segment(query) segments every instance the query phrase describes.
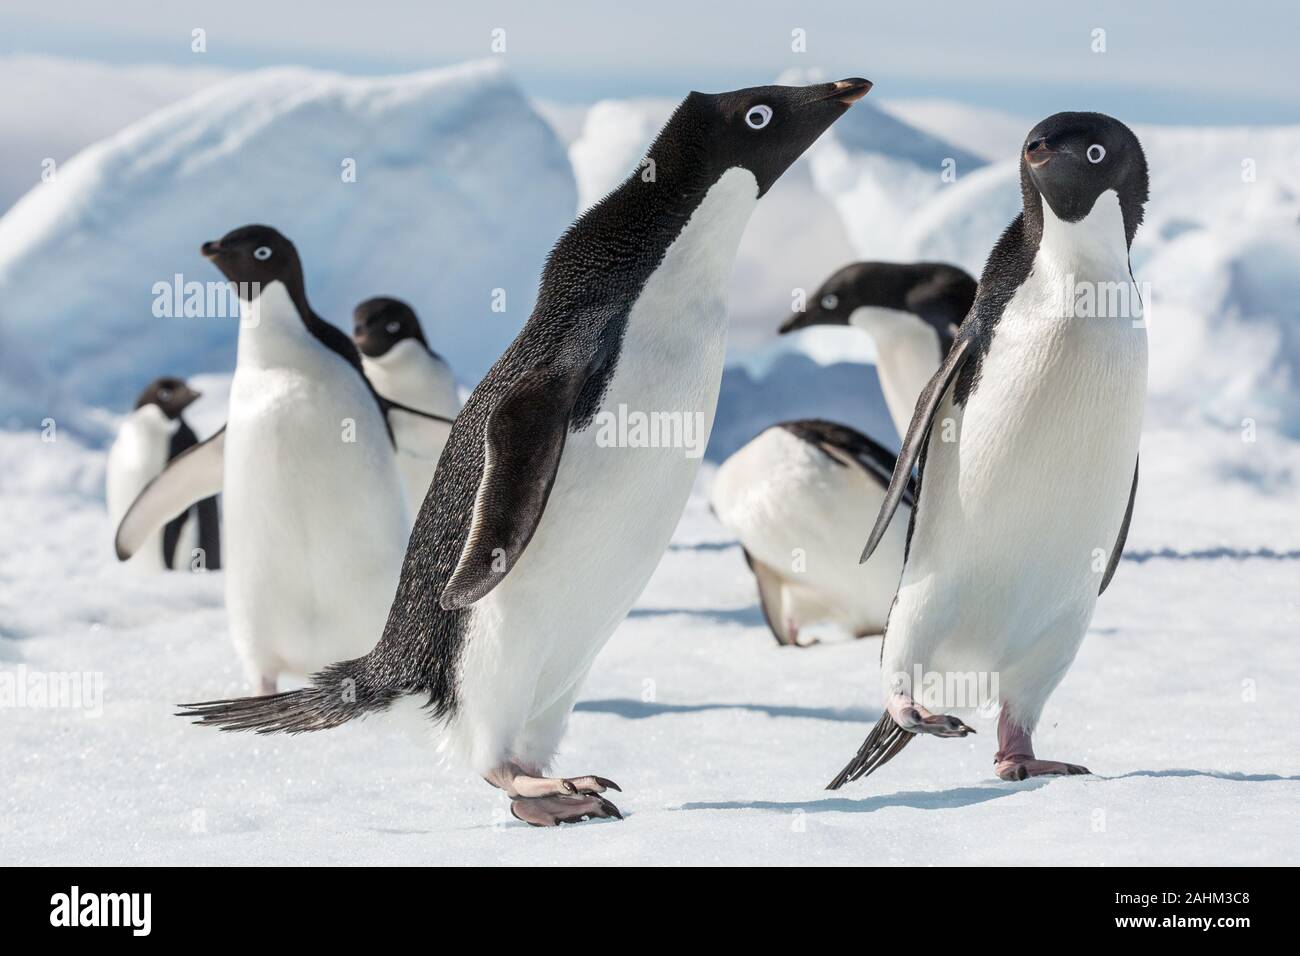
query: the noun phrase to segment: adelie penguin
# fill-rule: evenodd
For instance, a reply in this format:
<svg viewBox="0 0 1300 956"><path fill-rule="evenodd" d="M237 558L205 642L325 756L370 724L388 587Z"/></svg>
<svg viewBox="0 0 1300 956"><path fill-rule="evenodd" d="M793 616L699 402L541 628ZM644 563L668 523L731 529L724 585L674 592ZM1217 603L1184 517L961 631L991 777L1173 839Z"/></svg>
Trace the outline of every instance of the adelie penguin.
<svg viewBox="0 0 1300 956"><path fill-rule="evenodd" d="M944 685L976 697L980 675L987 678L985 693L1001 702L995 772L1004 779L1087 772L1084 766L1037 757L1030 739L1046 702L1075 657L1096 605L1118 566L1133 509L1147 373L1147 336L1139 315L1080 315L1075 305L1079 290L1096 291L1133 285L1128 254L1148 197L1148 170L1139 141L1125 125L1103 114L1075 112L1052 115L1030 131L1021 155L1022 211L998 240L983 272L975 303L948 356L919 399L864 558L877 546L919 465L903 575L882 646L883 715L854 758L830 784L831 789L870 773L896 755L917 734L961 738L972 731L958 716L934 711L985 706L992 700L944 699Z"/></svg>
<svg viewBox="0 0 1300 956"><path fill-rule="evenodd" d="M261 693L273 693L280 673L308 674L341 656L363 653L373 647L398 578L410 520L397 467L389 419L416 417L379 398L362 372L359 355L349 336L317 315L308 303L301 262L293 244L273 228L255 225L234 230L200 250L239 290L242 314L227 424L213 437L178 456L139 496L117 528L118 558L130 558L158 527L196 500L223 491L226 547L226 601L232 637L253 687ZM430 422L431 429L445 436L449 422Z"/></svg>
<svg viewBox="0 0 1300 956"><path fill-rule="evenodd" d="M877 351L877 371L888 411L900 438L906 433L917 397L946 355L975 297L976 281L964 269L944 263L922 262L914 263L856 262L837 270L819 288L804 311L793 314L780 328L781 335L818 325L841 325L860 329L871 335Z"/></svg>
<svg viewBox="0 0 1300 956"><path fill-rule="evenodd" d="M429 347L417 316L405 302L389 297L375 297L359 304L353 312L353 339L360 352L363 370L378 394L385 398L450 419L455 417L460 407L454 376L448 364ZM413 450L406 447L405 436L399 429L396 433L399 466L412 515L417 514L430 487L442 444L430 447L426 440Z"/></svg>
<svg viewBox="0 0 1300 956"><path fill-rule="evenodd" d="M809 646L799 633L808 624L829 623L855 638L882 633L902 567L905 538L903 526L893 528L871 561L859 567L860 528L867 526L878 511L895 464L894 453L849 426L820 420L782 422L765 430L720 465L709 494L714 514L739 540L756 581L766 622L780 645ZM958 267L935 263L908 264L861 262L838 269L819 289L807 311L793 316L781 326L782 334L813 325L840 324L862 328L875 338L878 371L887 405L896 420L904 400L908 417L922 388L940 364L975 296L976 281ZM903 506L911 508L911 494L904 494Z"/></svg>
<svg viewBox="0 0 1300 956"><path fill-rule="evenodd" d="M162 377L149 384L140 395L132 412L124 419L108 455L106 469L106 498L111 525L115 530L127 510L143 488L158 476L172 459L198 443L197 436L181 415L201 395L180 378ZM221 568L220 525L217 498L208 496L149 536L129 563L134 567L153 569L189 569L199 564L208 571Z"/></svg>
<svg viewBox="0 0 1300 956"><path fill-rule="evenodd" d="M866 80L852 79L808 87L760 87L713 95L690 93L657 136L642 167L583 215L560 239L546 262L536 308L520 334L471 395L456 421L435 476L434 491L417 520L383 637L368 655L327 667L304 689L270 697L190 705L184 714L225 729L293 733L331 728L409 696L425 703L424 716L441 728L447 748L510 797L514 815L538 826L620 814L603 793L616 788L603 776L548 776L578 693L595 657L635 601L664 552L690 493L700 459L679 447L610 447L599 424L623 410L699 415L705 435L712 424L724 360L726 329L725 291L739 242L756 202L809 145L871 87Z"/></svg>

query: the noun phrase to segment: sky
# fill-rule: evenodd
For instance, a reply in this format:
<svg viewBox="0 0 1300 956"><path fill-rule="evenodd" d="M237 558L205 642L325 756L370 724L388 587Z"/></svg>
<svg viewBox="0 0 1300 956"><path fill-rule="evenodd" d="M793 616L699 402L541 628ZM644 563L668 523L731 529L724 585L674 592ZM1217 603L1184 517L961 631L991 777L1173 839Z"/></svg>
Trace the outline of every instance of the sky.
<svg viewBox="0 0 1300 956"><path fill-rule="evenodd" d="M759 84L791 68L819 68L829 77L860 75L873 80L881 97L942 97L1032 116L1064 109L1097 109L1133 122L1220 124L1300 122L1300 68L1293 44L1300 26L1300 4L1244 0L1228 4L1189 0L1093 0L1087 3L959 2L936 0L927 4L837 0L815 2L656 0L651 3L571 2L401 2L397 0L315 0L310 5L248 0L196 3L189 0L46 0L38 8L6 1L0 12L0 53L36 53L132 64L162 63L239 69L293 63L354 73L397 72L501 55L531 95L572 103L634 95L680 96L690 89L719 90ZM194 29L206 30L207 52L190 50ZM492 52L493 30L504 30L505 52ZM793 51L794 31L803 31L805 51Z"/></svg>

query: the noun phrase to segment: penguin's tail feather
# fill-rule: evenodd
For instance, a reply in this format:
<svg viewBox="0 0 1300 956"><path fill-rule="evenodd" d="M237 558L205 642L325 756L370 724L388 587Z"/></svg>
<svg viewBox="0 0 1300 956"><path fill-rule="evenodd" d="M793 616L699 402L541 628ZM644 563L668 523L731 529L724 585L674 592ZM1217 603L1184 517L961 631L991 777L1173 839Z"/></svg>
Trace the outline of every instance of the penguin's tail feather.
<svg viewBox="0 0 1300 956"><path fill-rule="evenodd" d="M837 790L847 782L857 780L870 774L890 760L908 744L916 735L901 728L887 711L882 715L853 758L827 786L827 790Z"/></svg>
<svg viewBox="0 0 1300 956"><path fill-rule="evenodd" d="M293 734L333 728L370 712L384 710L405 692L396 688L376 688L364 679L366 657L331 665L314 675L309 686L295 690L262 696L184 704L175 716L194 718L193 723L214 726L224 731L255 731L262 734L279 733Z"/></svg>

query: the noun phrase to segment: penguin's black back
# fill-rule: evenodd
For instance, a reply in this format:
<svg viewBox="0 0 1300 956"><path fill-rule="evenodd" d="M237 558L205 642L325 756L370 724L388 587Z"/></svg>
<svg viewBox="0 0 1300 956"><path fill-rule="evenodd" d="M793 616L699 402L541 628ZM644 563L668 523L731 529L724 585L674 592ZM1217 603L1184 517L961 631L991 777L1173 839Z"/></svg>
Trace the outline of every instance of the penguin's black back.
<svg viewBox="0 0 1300 956"><path fill-rule="evenodd" d="M359 694L369 687L386 698L396 693L428 693L432 715L445 716L456 707L456 673L470 608L447 611L438 602L463 550L484 465L484 439L488 416L524 374L540 366L590 370L570 417L570 432L588 428L615 371L629 313L646 284L712 184L704 163L692 162L706 140L692 122L684 102L651 148L647 158L654 161L654 181L645 180L640 169L585 213L562 235L547 258L534 311L518 336L480 382L458 414L412 532L397 589L383 635L375 649L349 670L358 675Z"/></svg>

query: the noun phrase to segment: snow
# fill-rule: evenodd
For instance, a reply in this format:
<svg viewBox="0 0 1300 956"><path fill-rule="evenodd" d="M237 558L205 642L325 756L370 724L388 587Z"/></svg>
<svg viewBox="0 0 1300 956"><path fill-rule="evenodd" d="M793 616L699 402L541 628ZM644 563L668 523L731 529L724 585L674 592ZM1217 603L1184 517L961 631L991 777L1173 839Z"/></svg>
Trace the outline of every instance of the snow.
<svg viewBox="0 0 1300 956"><path fill-rule="evenodd" d="M558 767L564 773L599 772L619 781L624 821L538 832L511 820L500 792L440 762L431 743L414 740L382 717L297 739L214 733L169 716L179 702L239 694L242 675L225 631L220 574L134 577L108 561L106 520L99 494L103 455L63 438L49 445L30 435L0 434L7 469L0 490L0 521L21 547L0 553L3 673L91 672L103 675L102 716L31 707L6 710L0 747L7 780L0 802L0 859L9 864L658 864L1263 863L1295 858L1300 772L1297 630L1300 545L1291 478L1272 492L1184 459L1186 435L1159 432L1144 441L1144 479L1129 553L1099 608L1078 660L1049 704L1037 741L1040 753L1086 763L1096 775L1005 784L992 776L993 725L977 721L978 736L959 741L920 740L870 779L831 794L821 788L855 750L879 711L877 640L799 650L776 647L762 620L742 557L705 506L706 473L666 557L639 604L598 659L573 718ZM1223 436L1206 452L1295 474L1300 453L1290 442L1242 451ZM1261 545L1290 552L1249 557Z"/></svg>
<svg viewBox="0 0 1300 956"><path fill-rule="evenodd" d="M493 863L1218 864L1293 861L1300 785L1300 659L1294 641L1300 626L1300 323L1300 128L1138 128L1152 165L1152 202L1133 254L1136 279L1151 283L1151 383L1136 515L1123 562L1035 739L1041 755L1088 764L1094 776L1006 784L991 775L995 728L985 719L968 740L919 740L872 778L831 794L821 788L852 755L879 712L878 640L801 650L777 647L765 627L740 550L707 510L708 464L670 548L641 600L598 659L574 715L557 770L606 774L621 783L624 820L539 832L511 820L502 797L381 717L299 739L215 733L170 716L177 703L242 694L242 674L227 633L220 574L135 576L112 561L103 497L104 437L143 383L163 371L191 372L204 397L188 414L201 435L222 422L235 329L215 323L150 323L150 284L177 271L209 280L196 243L244 221L272 220L300 244L316 308L338 321L365 295L408 296L465 384L474 382L523 320L545 252L578 208L632 170L669 101L532 105L503 73L478 64L402 77L359 79L294 69L236 75L171 103L88 148L0 219L0 425L0 608L0 700L21 674L43 687L51 674L88 673L104 690L78 707L1 706L0 862L11 864ZM715 463L772 421L820 414L897 444L876 383L870 339L851 329L816 329L777 339L793 295L855 257L948 259L975 271L1018 205L1014 153L1032 121L945 102L871 102L853 108L861 128L835 127L762 201L745 240L732 284L733 347L708 456ZM358 183L341 184L336 156L358 158ZM509 289L505 315L487 307L494 287ZM958 160L955 182L939 176L946 157Z"/></svg>
<svg viewBox="0 0 1300 956"><path fill-rule="evenodd" d="M291 67L240 75L136 122L64 163L56 180L35 187L0 220L0 291L5 359L0 366L0 414L36 421L47 414L77 422L81 405L129 407L143 376L228 370L233 362L236 323L228 318L155 318L155 282L221 279L197 253L199 243L250 221L274 224L299 245L310 297L318 312L348 328L353 305L375 294L397 295L414 305L433 344L466 382L476 382L514 336L530 311L545 252L574 215L576 187L562 145L497 64L478 63L397 77L356 78ZM355 161L356 181L345 181L345 162ZM492 310L497 289L504 290L504 311Z"/></svg>

